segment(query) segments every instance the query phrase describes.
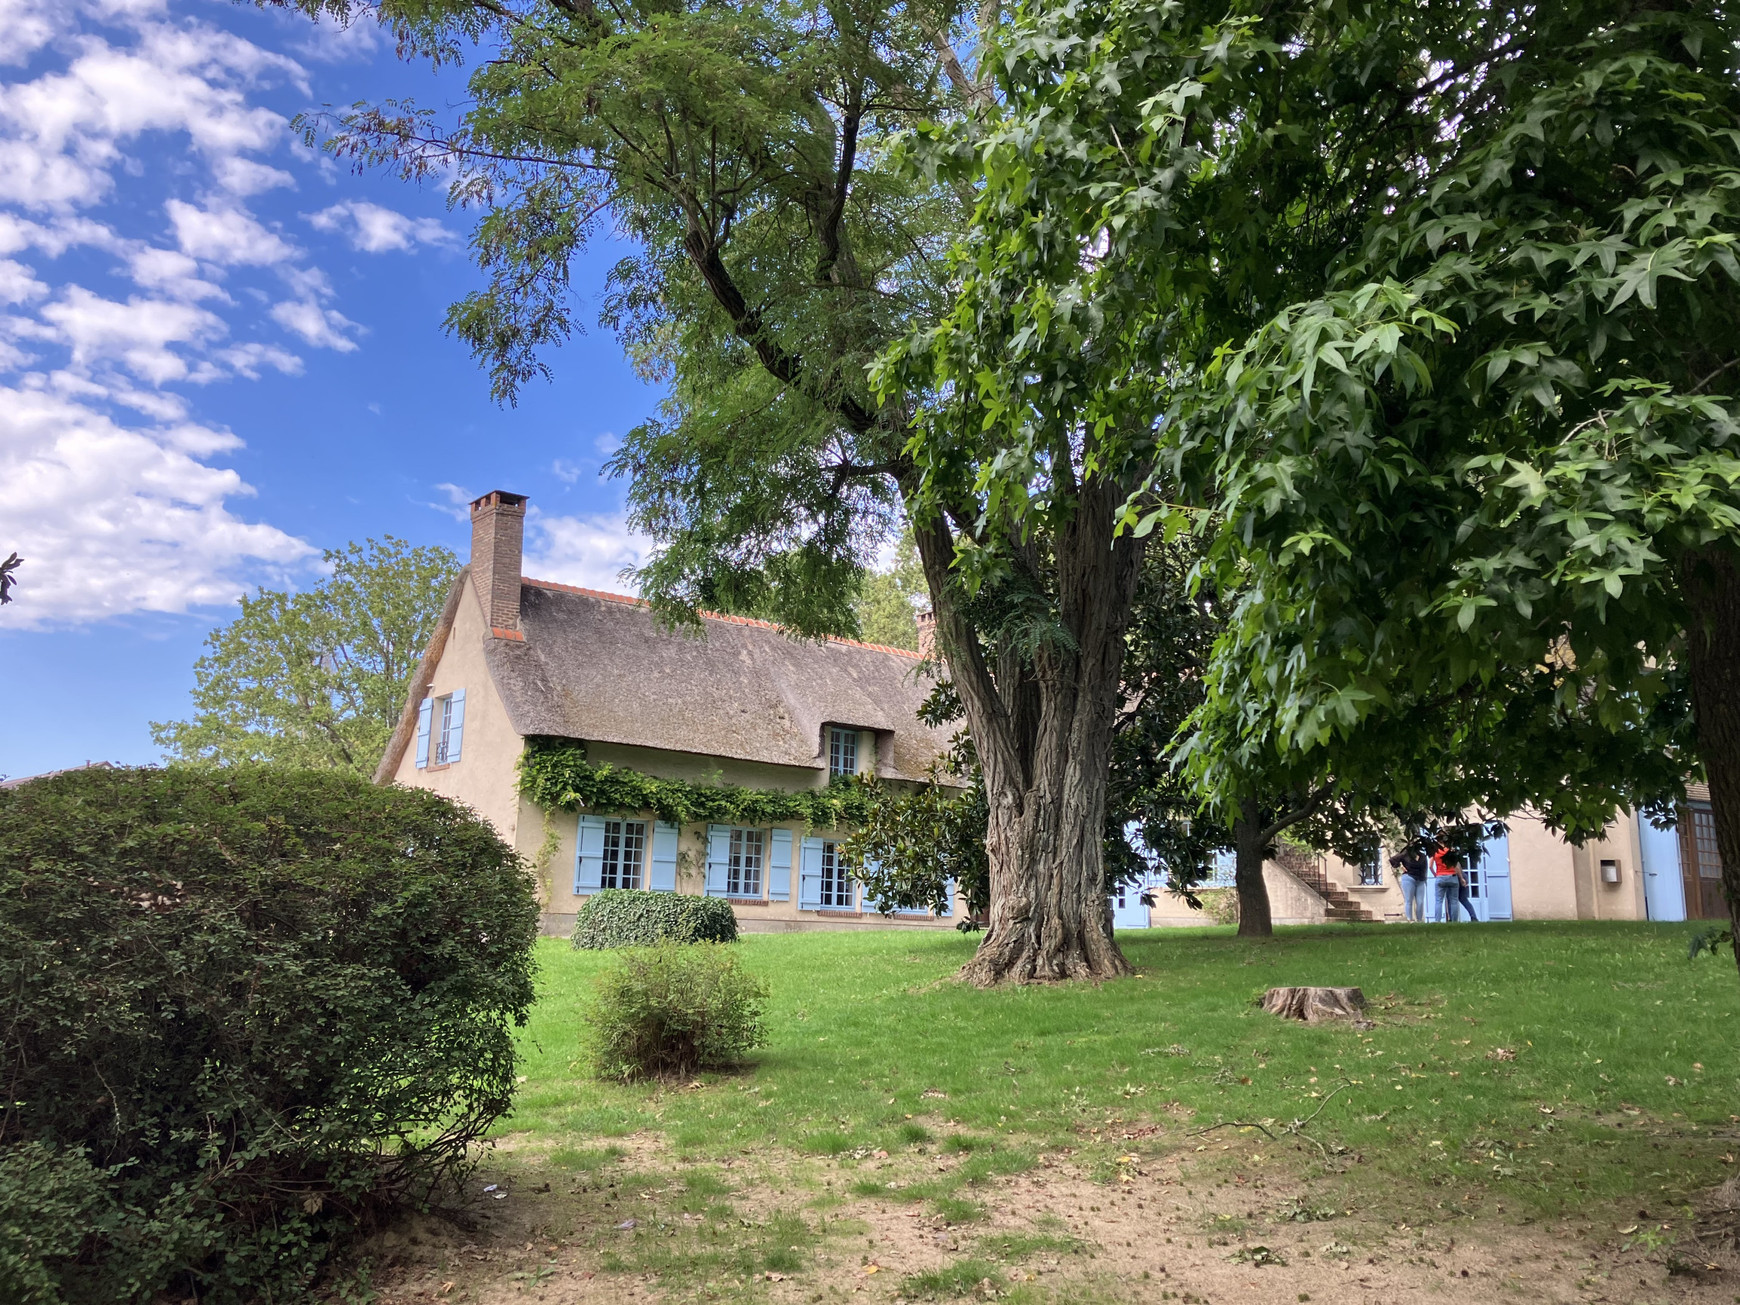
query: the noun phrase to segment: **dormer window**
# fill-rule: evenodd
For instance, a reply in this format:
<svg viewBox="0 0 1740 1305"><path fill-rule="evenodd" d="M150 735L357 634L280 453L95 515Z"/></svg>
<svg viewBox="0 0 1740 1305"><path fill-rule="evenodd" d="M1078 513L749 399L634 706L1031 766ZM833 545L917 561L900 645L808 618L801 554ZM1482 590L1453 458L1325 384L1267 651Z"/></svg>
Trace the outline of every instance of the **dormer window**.
<svg viewBox="0 0 1740 1305"><path fill-rule="evenodd" d="M856 730L833 727L828 732L829 777L857 775L858 771L858 734Z"/></svg>

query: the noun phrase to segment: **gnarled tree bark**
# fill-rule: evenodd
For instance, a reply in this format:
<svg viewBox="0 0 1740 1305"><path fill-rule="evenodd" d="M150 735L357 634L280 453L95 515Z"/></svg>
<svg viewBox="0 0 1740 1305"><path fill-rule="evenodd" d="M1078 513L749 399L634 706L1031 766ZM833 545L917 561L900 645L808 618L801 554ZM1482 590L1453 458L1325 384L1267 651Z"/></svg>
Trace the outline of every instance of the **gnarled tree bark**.
<svg viewBox="0 0 1740 1305"><path fill-rule="evenodd" d="M1725 544L1716 544L1686 554L1679 566L1680 588L1689 614L1686 632L1687 657L1699 751L1709 783L1724 888L1735 936L1740 939L1740 550ZM1740 965L1740 948L1733 949Z"/></svg>
<svg viewBox="0 0 1740 1305"><path fill-rule="evenodd" d="M1075 516L1055 534L1050 561L1055 568L1061 636L1042 640L1030 658L1005 656L993 670L975 633L954 605L948 569L954 555L951 533L941 522L916 525L915 535L936 607L938 634L983 767L989 814L990 917L988 933L962 975L977 984L1111 978L1131 971L1114 940L1104 872L1103 840L1111 751L1129 614L1144 547L1143 541L1115 533L1117 511L1126 493L1115 485L1090 483L1082 487Z"/></svg>

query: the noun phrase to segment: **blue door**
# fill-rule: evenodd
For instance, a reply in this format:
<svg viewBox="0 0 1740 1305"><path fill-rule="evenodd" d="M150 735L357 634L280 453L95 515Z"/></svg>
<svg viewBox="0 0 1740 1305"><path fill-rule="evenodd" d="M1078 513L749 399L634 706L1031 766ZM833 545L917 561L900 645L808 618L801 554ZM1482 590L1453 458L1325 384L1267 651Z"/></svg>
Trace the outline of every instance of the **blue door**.
<svg viewBox="0 0 1740 1305"><path fill-rule="evenodd" d="M1686 904L1680 852L1679 832L1677 828L1658 829L1640 813L1637 818L1647 918L1653 921L1682 921L1686 919Z"/></svg>
<svg viewBox="0 0 1740 1305"><path fill-rule="evenodd" d="M1147 885L1138 883L1127 883L1119 886L1110 896L1114 929L1150 928L1149 908L1142 904L1140 898Z"/></svg>
<svg viewBox="0 0 1740 1305"><path fill-rule="evenodd" d="M1470 896L1475 906L1477 918L1482 920L1507 921L1513 918L1511 883L1511 871L1507 833L1484 840L1479 865L1470 871Z"/></svg>

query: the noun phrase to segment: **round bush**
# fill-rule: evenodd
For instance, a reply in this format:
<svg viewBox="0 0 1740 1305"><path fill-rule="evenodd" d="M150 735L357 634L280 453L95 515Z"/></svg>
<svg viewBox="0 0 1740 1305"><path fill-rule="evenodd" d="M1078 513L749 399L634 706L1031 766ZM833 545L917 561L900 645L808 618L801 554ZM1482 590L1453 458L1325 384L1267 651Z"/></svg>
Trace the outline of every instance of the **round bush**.
<svg viewBox="0 0 1740 1305"><path fill-rule="evenodd" d="M425 791L375 787L352 775L264 768L85 769L0 791L0 985L10 1002L0 1040L8 1095L0 1107L0 1300L142 1302L161 1290L207 1303L297 1299L338 1242L386 1204L420 1196L466 1163L466 1147L509 1108L516 1071L512 1026L523 1023L533 999L534 883L522 861L470 812ZM44 1226L56 1211L79 1211L76 1237Z"/></svg>
<svg viewBox="0 0 1740 1305"><path fill-rule="evenodd" d="M577 914L572 941L575 948L603 949L666 943L733 942L738 938L737 920L729 903L721 899L642 890L605 889L590 897Z"/></svg>
<svg viewBox="0 0 1740 1305"><path fill-rule="evenodd" d="M666 942L655 947L626 950L612 969L600 977L589 1016L593 1069L600 1079L685 1078L700 1069L731 1067L766 1040L762 1017L767 991L763 983L741 967L735 951L718 942L687 945Z"/></svg>

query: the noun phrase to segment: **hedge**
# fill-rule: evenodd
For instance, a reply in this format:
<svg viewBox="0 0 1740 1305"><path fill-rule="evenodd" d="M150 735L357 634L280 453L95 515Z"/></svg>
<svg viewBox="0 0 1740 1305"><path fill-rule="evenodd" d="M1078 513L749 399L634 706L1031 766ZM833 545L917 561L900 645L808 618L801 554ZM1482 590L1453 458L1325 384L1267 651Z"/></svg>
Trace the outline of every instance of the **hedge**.
<svg viewBox="0 0 1740 1305"><path fill-rule="evenodd" d="M0 1104L0 1298L9 1302L114 1302L196 1298L204 1305L302 1299L343 1240L397 1201L421 1199L468 1164L467 1147L510 1108L517 1063L512 1028L524 1023L534 997L532 949L539 925L534 883L524 863L473 813L426 791L375 787L352 775L261 767L79 770L0 791L0 987L9 1002L0 1039L7 1098Z"/></svg>
<svg viewBox="0 0 1740 1305"><path fill-rule="evenodd" d="M572 944L577 949L604 949L672 943L733 942L738 938L736 917L729 903L721 899L644 890L607 889L590 896L577 915Z"/></svg>

